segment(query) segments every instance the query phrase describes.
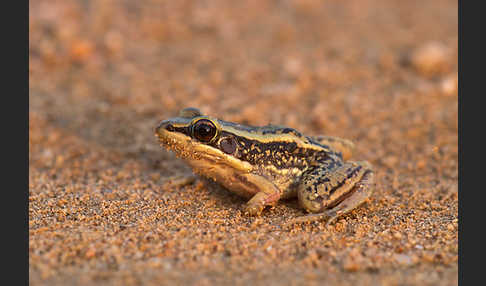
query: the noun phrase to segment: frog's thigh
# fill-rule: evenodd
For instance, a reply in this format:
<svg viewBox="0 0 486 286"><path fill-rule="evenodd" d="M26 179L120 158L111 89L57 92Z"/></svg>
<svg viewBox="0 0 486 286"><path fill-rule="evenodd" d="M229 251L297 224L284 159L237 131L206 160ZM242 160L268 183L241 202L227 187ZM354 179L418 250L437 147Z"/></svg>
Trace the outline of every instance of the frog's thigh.
<svg viewBox="0 0 486 286"><path fill-rule="evenodd" d="M343 160L348 160L352 155L355 148L355 146L353 142L349 140L337 137L320 135L311 137L314 140L320 143L321 144L329 146L334 149L342 153L343 157Z"/></svg>
<svg viewBox="0 0 486 286"><path fill-rule="evenodd" d="M258 215L261 213L265 206L272 206L276 204L280 198L281 194L280 190L270 181L263 177L257 175L249 174L244 176L248 181L259 188L259 192L254 195L247 203L245 210L248 214L253 215Z"/></svg>
<svg viewBox="0 0 486 286"><path fill-rule="evenodd" d="M325 212L327 217L329 217L325 225L331 224L330 223L340 216L345 214L351 211L357 207L361 204L372 194L374 187L374 172L370 171L365 173L361 181L355 186L352 194L334 207L329 209Z"/></svg>
<svg viewBox="0 0 486 286"><path fill-rule="evenodd" d="M332 186L322 186L328 189L328 193L324 193L315 200L305 202L301 201L301 204L306 205L314 204L319 201L322 205L320 210L306 208L310 211L319 213L302 216L290 222L294 223L312 221L328 218L326 225L330 223L340 216L349 212L365 201L371 194L374 188L374 174L369 163L365 162L350 162L346 163L330 175L342 179L339 181L334 181L336 188L329 188ZM303 198L305 200L304 196L309 194L299 194L299 199ZM337 194L339 197L332 197ZM345 174L342 170L346 170Z"/></svg>

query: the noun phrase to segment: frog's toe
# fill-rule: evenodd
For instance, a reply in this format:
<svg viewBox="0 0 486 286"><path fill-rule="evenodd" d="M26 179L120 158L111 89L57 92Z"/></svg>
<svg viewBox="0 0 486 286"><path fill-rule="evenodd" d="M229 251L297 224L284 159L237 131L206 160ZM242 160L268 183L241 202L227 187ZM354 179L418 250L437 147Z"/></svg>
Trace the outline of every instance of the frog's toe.
<svg viewBox="0 0 486 286"><path fill-rule="evenodd" d="M308 223L316 221L326 220L325 226L327 227L329 225L333 222L339 217L340 217L342 213L339 213L332 209L321 213L318 213L310 214L295 218L291 220L285 224L286 226L298 223Z"/></svg>
<svg viewBox="0 0 486 286"><path fill-rule="evenodd" d="M285 226L288 226L293 224L302 223L309 223L311 222L323 220L327 218L327 213L313 213L315 214L310 214L302 216L292 219L286 223L285 222Z"/></svg>
<svg viewBox="0 0 486 286"><path fill-rule="evenodd" d="M259 216L263 210L264 206L263 205L249 204L247 205L246 206L244 212L249 215L252 216Z"/></svg>
<svg viewBox="0 0 486 286"><path fill-rule="evenodd" d="M325 224L326 227L336 220L340 215L336 211L332 210L328 210L330 211L325 212L327 219L326 223Z"/></svg>

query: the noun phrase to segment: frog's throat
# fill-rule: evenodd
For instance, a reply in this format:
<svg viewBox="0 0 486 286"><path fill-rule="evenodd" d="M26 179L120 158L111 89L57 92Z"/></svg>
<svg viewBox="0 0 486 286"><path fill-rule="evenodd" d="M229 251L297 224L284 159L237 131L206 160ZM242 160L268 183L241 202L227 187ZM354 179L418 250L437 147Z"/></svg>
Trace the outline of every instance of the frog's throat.
<svg viewBox="0 0 486 286"><path fill-rule="evenodd" d="M218 149L208 145L206 145L186 135L175 132L171 132L164 130L160 130L156 135L158 138L161 145L175 153L179 157L187 161L192 165L203 166L205 162L208 167L215 165L223 166L224 165L239 171L248 172L252 170L252 166L250 163L238 159L233 156L227 154Z"/></svg>

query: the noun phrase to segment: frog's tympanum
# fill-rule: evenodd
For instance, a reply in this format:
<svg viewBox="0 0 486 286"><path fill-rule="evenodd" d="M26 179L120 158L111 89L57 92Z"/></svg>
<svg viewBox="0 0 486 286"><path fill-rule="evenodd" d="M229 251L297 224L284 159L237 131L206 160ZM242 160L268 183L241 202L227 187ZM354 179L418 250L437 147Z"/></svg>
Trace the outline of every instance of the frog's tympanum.
<svg viewBox="0 0 486 286"><path fill-rule="evenodd" d="M158 126L155 133L162 145L188 162L196 173L213 179L234 193L249 199L244 210L250 215L259 215L266 206L273 206L281 199L297 197L301 206L311 214L297 218L291 223L327 219L327 223L352 210L365 201L372 193L374 186L374 175L371 165L364 161L359 162L345 161L352 155L353 143L341 138L325 136L306 136L291 128L271 125L260 127L254 127L228 122L201 114L200 110L193 108L186 108L181 111L178 117L162 121Z"/></svg>

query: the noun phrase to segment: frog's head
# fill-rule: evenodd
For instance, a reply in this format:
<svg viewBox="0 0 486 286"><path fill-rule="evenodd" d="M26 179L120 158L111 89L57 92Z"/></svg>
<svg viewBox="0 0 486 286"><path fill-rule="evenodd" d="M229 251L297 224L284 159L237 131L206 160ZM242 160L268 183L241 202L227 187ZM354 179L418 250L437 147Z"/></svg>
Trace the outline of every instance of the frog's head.
<svg viewBox="0 0 486 286"><path fill-rule="evenodd" d="M249 170L252 166L247 162L243 161L238 158L238 145L237 138L225 131L225 122L202 114L197 108L186 108L179 112L179 116L162 121L155 130L155 134L161 144L168 149L176 153L176 155L194 164L201 166L205 165L209 167L216 164L221 165L226 165L238 169Z"/></svg>
<svg viewBox="0 0 486 286"><path fill-rule="evenodd" d="M325 151L324 147L316 144L292 128L270 125L262 127L255 127L237 124L204 115L196 108L187 108L182 110L178 116L161 122L155 130L155 134L162 145L187 161L199 170L218 167L225 168L229 167L233 170L244 171L265 168L275 170L283 170L287 169L304 168L316 158L315 153Z"/></svg>

